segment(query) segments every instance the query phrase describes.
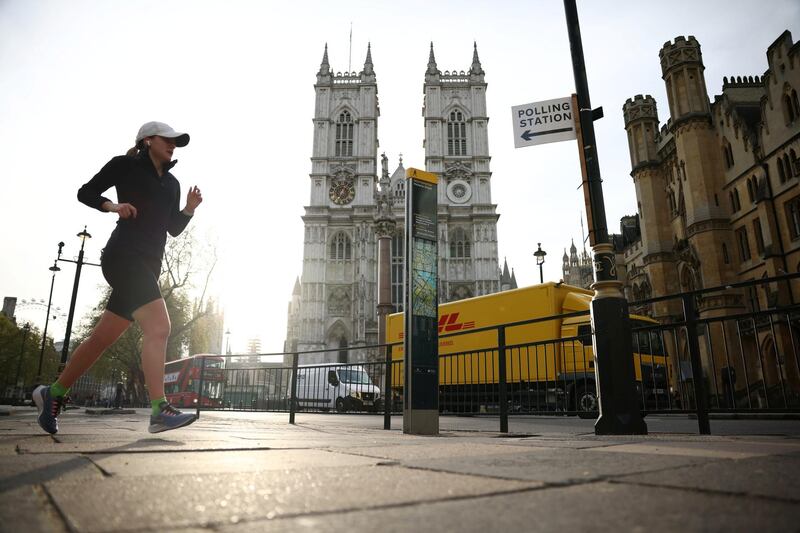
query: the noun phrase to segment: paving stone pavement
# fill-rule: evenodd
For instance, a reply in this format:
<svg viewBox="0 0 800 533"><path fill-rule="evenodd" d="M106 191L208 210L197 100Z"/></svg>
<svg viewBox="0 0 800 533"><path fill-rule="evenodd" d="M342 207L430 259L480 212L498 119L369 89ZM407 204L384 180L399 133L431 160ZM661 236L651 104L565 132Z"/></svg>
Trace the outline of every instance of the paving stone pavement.
<svg viewBox="0 0 800 533"><path fill-rule="evenodd" d="M200 420L187 428L155 435L146 432L148 413L143 410L118 415L92 416L81 410L62 414L60 432L52 437L40 431L31 408L13 408L0 421L0 531L154 532L167 531L324 531L328 532L379 531L563 531L567 528L606 531L800 531L800 422L767 425L754 422L718 425L726 435L698 436L685 419L649 418L650 436L596 437L591 422L561 417L512 419L510 434L497 433L497 419L442 417L439 437L404 436L397 416L390 431L383 430L383 417L298 414L296 426L289 425L286 413L203 413Z"/></svg>

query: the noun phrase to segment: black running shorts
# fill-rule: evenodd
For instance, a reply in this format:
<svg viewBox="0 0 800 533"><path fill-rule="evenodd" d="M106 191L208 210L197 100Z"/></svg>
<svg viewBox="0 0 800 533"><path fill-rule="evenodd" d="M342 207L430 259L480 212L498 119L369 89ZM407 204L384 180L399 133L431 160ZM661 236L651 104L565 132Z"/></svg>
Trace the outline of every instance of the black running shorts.
<svg viewBox="0 0 800 533"><path fill-rule="evenodd" d="M107 248L103 253L101 261L103 275L112 289L106 308L109 311L128 320L133 322L133 312L146 304L158 299L162 298L158 283L161 265L159 260L149 259L136 254Z"/></svg>

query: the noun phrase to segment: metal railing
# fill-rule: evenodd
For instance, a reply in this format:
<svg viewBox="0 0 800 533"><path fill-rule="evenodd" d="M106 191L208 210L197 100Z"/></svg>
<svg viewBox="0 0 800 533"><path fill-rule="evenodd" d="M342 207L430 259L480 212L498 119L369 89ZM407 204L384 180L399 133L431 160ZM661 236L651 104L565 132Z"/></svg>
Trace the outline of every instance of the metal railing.
<svg viewBox="0 0 800 533"><path fill-rule="evenodd" d="M716 414L800 414L800 304L772 299L773 307L760 309L752 298L747 309L744 294L755 289L766 291L800 278L797 274L655 298L630 304L632 314L663 312L659 322L633 317L633 357L639 407L643 414L690 414L697 417L699 433L710 433L709 419ZM597 417L599 404L596 389L589 311L583 311L443 334L439 362L439 408L443 414L499 416L500 431L508 431L508 417L522 414ZM214 401L191 402L184 406L200 409L286 412L292 424L298 412L364 414L383 413L385 429L391 428L391 415L402 413L404 372L400 343L299 352L220 356L225 362L221 369L208 370L205 356L197 378L189 385L193 391L215 396ZM347 360L347 362L303 364L305 360ZM94 384L91 390L108 391L110 384Z"/></svg>

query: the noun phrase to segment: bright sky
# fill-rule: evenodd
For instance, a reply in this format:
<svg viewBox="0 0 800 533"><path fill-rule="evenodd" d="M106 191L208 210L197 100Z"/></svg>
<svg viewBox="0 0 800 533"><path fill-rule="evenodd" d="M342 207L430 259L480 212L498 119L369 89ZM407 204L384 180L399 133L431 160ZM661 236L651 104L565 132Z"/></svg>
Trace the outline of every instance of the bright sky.
<svg viewBox="0 0 800 533"><path fill-rule="evenodd" d="M544 279L557 280L561 275L561 254L573 238L580 247L583 206L575 141L514 150L510 106L570 95L575 90L562 4L559 0L515 1L307 1L301 2L140 0L136 2L0 0L0 160L4 164L0 205L4 229L0 249L0 296L46 300L58 241L65 241L65 258L76 257L79 245L76 235L86 224L94 238L87 244L87 260L96 261L116 218L78 204L75 191L111 158L129 148L141 123L158 119L192 135L191 145L177 152L180 163L173 171L185 189L197 183L206 198L193 222L198 235L217 240L221 262L212 288L224 304L233 351L243 351L249 337L261 337L263 351L280 351L285 336L287 303L302 266L303 208L308 202L315 77L326 41L333 71L348 70L349 30L352 21L352 70L360 70L370 41L380 99L379 140L394 170L400 152L406 166L424 167L422 88L431 40L440 70L468 70L475 39L486 75L493 196L501 215L498 225L500 261L507 258L521 286L539 281L532 253L538 241L548 253ZM618 232L619 217L637 211L621 107L634 94L653 94L664 122L668 107L657 54L664 42L680 35L694 35L701 42L709 94L719 94L723 76L764 74L767 47L787 28L800 40L800 3L793 1L676 1L655 3L636 1L578 2L592 103L606 110L596 129L609 228ZM76 321L96 303L104 282L98 268L84 267ZM53 299L55 305L68 309L74 271L72 265L62 263ZM17 313L42 325L45 310L28 306ZM56 340L63 335L64 322L56 323Z"/></svg>

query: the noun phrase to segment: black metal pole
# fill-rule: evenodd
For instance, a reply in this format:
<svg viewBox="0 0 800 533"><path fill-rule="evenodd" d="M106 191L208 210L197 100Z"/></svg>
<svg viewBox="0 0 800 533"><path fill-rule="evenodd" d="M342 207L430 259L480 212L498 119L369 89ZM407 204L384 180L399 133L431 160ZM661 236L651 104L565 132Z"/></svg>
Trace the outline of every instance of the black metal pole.
<svg viewBox="0 0 800 533"><path fill-rule="evenodd" d="M391 413L393 405L393 397L391 388L392 380L392 345L387 344L385 347L385 361L386 367L384 389L384 430L391 430Z"/></svg>
<svg viewBox="0 0 800 533"><path fill-rule="evenodd" d="M22 328L23 335L18 363L14 384L14 388L16 389L18 385L21 371L22 363L24 356L24 350L28 334L30 330L30 325L26 323ZM23 387L24 389L24 382Z"/></svg>
<svg viewBox="0 0 800 533"><path fill-rule="evenodd" d="M585 170L584 179L588 194L587 217L591 222L590 233L593 255L595 295L591 304L591 315L594 337L595 375L600 406L600 413L595 425L595 434L647 434L647 427L640 414L636 392L631 329L627 302L622 293L622 283L617 280L614 249L609 240L593 121L602 117L602 108L592 111L586 72L578 14L575 0L564 0L566 19L574 74L580 130L579 145Z"/></svg>
<svg viewBox="0 0 800 533"><path fill-rule="evenodd" d="M81 271L83 263L84 251L84 243L83 241L81 247L76 264L76 269L70 305L61 356L59 370L59 374L63 371L68 358L70 338L79 284Z"/></svg>
<svg viewBox="0 0 800 533"><path fill-rule="evenodd" d="M695 399L695 407L698 423L698 429L700 434L707 435L711 434L708 410L708 405L703 374L702 363L700 356L699 336L697 325L697 314L695 304L695 294L684 294L682 299L688 344L690 355L690 361L692 372L692 380Z"/></svg>
<svg viewBox="0 0 800 533"><path fill-rule="evenodd" d="M37 376L37 381L41 381L41 374L43 362L43 358L46 345L47 334L49 322L51 305L52 303L52 297L56 272L60 271L60 269L57 265L57 259L52 266L48 269L52 271L51 284L49 295L47 310L46 319L42 336L42 340L36 376Z"/></svg>
<svg viewBox="0 0 800 533"><path fill-rule="evenodd" d="M291 389L289 407L289 423L293 425L295 424L295 413L299 406L299 402L297 398L297 383L298 361L298 355L296 343L293 345L292 362Z"/></svg>
<svg viewBox="0 0 800 533"><path fill-rule="evenodd" d="M500 432L504 433L508 433L508 411L507 388L506 342L505 337L505 326L499 326L498 331L498 377L500 426Z"/></svg>
<svg viewBox="0 0 800 533"><path fill-rule="evenodd" d="M539 264L540 276L540 284L543 284L543 263L541 263Z"/></svg>

